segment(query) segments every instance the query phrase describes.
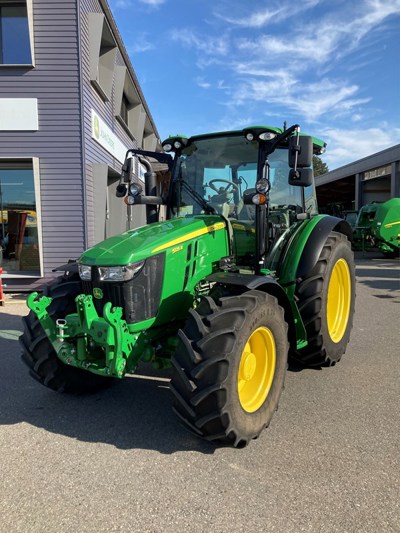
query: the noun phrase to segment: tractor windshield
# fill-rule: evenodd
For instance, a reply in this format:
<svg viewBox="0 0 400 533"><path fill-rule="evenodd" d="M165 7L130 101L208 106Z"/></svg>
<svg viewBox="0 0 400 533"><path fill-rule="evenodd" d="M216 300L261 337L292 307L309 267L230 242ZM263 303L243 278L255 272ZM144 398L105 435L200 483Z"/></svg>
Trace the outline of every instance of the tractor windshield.
<svg viewBox="0 0 400 533"><path fill-rule="evenodd" d="M229 218L254 222L255 210L253 205L244 205L243 196L246 191L254 189L257 178L257 168L259 144L255 141L250 142L242 135L229 135L194 139L182 152L175 167L173 195L171 215L173 218L204 213L217 213ZM287 149L277 149L269 156L271 189L270 194L270 209L290 211L294 213L302 211L301 188L288 185L289 170ZM316 209L314 186L306 188L306 206L311 213Z"/></svg>

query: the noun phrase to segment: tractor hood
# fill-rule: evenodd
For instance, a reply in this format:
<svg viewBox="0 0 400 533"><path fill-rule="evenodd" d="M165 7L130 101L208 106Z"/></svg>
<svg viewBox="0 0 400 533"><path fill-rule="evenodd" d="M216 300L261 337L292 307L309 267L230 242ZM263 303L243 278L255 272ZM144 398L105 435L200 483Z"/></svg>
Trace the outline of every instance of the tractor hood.
<svg viewBox="0 0 400 533"><path fill-rule="evenodd" d="M188 218L181 218L155 223L137 228L107 239L84 252L79 259L80 263L93 266L121 266L136 262L171 248L174 248L189 240L205 234L224 229L227 225L222 217L213 215L199 215Z"/></svg>

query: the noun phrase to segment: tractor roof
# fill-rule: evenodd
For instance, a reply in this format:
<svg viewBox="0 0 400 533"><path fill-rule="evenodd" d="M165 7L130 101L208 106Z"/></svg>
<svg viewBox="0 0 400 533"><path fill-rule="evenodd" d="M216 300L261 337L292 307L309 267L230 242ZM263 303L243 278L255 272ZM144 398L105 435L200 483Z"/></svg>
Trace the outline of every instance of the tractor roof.
<svg viewBox="0 0 400 533"><path fill-rule="evenodd" d="M189 143L198 139L212 138L217 137L222 137L240 135L244 135L248 131L254 129L260 130L260 129L271 132L275 133L278 135L284 132L283 128L261 125L255 125L244 128L243 130L234 130L218 132L213 132L202 134L194 135L190 137L178 134L174 135L170 135L168 138L163 141L163 144L169 140L182 139L187 139ZM320 153L326 148L326 143L322 140L316 137L312 136L313 145L315 153ZM307 135L302 133L299 135Z"/></svg>

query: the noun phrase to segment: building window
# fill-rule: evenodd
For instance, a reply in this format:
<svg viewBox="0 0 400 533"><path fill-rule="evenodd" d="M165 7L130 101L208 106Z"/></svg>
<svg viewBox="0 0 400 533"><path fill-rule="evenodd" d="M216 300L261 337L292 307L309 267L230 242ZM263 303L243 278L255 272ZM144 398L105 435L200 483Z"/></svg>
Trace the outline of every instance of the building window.
<svg viewBox="0 0 400 533"><path fill-rule="evenodd" d="M0 162L0 264L5 274L34 275L40 276L40 260L38 230L37 209L35 193L33 168L31 162Z"/></svg>
<svg viewBox="0 0 400 533"><path fill-rule="evenodd" d="M26 3L8 2L4 2L0 0L0 64L32 64L27 9Z"/></svg>
<svg viewBox="0 0 400 533"><path fill-rule="evenodd" d="M113 36L103 14L95 13L89 13L90 63L90 75L92 84L96 87L103 99L110 100L111 96L113 81L117 46Z"/></svg>
<svg viewBox="0 0 400 533"><path fill-rule="evenodd" d="M122 125L127 133L140 145L142 140L144 123L146 114L137 89L133 82L126 66L116 65L115 70L114 110L114 113L117 119Z"/></svg>
<svg viewBox="0 0 400 533"><path fill-rule="evenodd" d="M371 179L379 178L385 176L391 175L391 165L381 167L377 168L364 172L364 181Z"/></svg>
<svg viewBox="0 0 400 533"><path fill-rule="evenodd" d="M124 92L122 96L121 107L120 116L124 123L128 126L128 112L130 107L130 103L125 93Z"/></svg>

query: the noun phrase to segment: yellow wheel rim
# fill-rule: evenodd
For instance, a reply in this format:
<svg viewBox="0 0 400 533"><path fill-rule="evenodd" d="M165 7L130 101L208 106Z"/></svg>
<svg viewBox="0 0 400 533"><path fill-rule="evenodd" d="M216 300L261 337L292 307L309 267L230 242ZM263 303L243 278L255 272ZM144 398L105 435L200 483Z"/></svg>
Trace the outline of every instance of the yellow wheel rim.
<svg viewBox="0 0 400 533"><path fill-rule="evenodd" d="M274 378L276 363L276 347L274 337L270 329L263 327L258 327L250 336L243 350L240 362L238 374L238 390L239 400L242 407L246 412L252 413L256 411L262 406L266 399L270 390Z"/></svg>
<svg viewBox="0 0 400 533"><path fill-rule="evenodd" d="M336 263L332 271L328 289L327 304L327 324L329 334L333 342L338 343L343 337L345 333L349 318L351 298L351 280L349 266L345 259L341 258Z"/></svg>

